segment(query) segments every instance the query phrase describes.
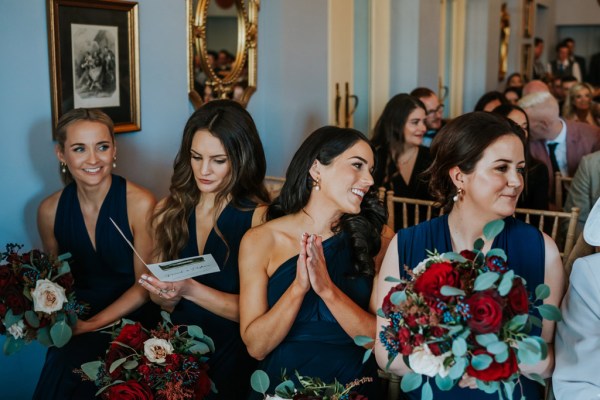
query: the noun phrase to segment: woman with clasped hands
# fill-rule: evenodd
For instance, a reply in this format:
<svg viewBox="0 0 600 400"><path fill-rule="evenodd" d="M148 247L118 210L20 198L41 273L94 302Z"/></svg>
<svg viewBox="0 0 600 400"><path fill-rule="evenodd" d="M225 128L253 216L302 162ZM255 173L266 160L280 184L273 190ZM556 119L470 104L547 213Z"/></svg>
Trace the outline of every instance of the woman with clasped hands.
<svg viewBox="0 0 600 400"><path fill-rule="evenodd" d="M529 291L544 283L551 288L551 295L544 302L558 306L563 295L564 273L559 253L554 242L536 228L512 217L519 197L523 188L523 175L525 167L525 139L522 129L507 118L487 112L474 112L456 118L446 125L434 138L431 149L434 160L428 171L430 191L442 205L445 215L398 232L390 244L379 274L377 304L381 305L393 284L384 280L388 276L407 277L404 265L412 269L427 257L426 250L436 250L440 253L472 249L476 238L483 238L483 227L489 222L503 217L506 228L492 241L486 240L482 252L486 252L491 248L502 248L507 255L509 268L526 280ZM552 321L544 320L542 329L535 327L530 334L539 335L548 343L548 357L536 365L519 364L519 368L523 374L536 373L547 379L551 375L554 365L554 353L553 340L555 325ZM498 399L496 394L489 395L477 388L475 379L465 374L451 391L441 391L432 383L434 399ZM542 399L543 388L533 381L522 377L521 385L517 385L513 396L520 399L521 387L527 399ZM401 356L397 356L388 370L397 375L403 375L410 371ZM375 349L376 357L380 367L385 369L388 362L388 352L377 339ZM407 393L410 399L420 398L422 392L420 388ZM378 316L377 325L380 332L386 321Z"/></svg>
<svg viewBox="0 0 600 400"><path fill-rule="evenodd" d="M331 383L336 379L343 384L364 376L377 377L374 363L362 364L364 349L352 343L356 335L372 336L375 331L375 299L372 295L373 282L379 268L379 253L383 253L392 234L383 239L385 211L371 187L373 183L374 152L366 137L358 131L333 127L323 127L312 133L303 143L292 159L279 197L269 209L267 223L251 230L244 236L240 250L240 325L242 337L251 355L260 361L258 368L270 375L271 391L280 383L283 369L289 378L295 379L295 372Z"/></svg>
<svg viewBox="0 0 600 400"><path fill-rule="evenodd" d="M143 275L140 284L149 291L153 301L170 311L173 324L197 324L215 342L215 353L209 355L209 374L219 392L208 397L226 400L244 398L247 394L255 362L250 358L240 337L238 297L239 290L238 251L242 237L247 230L262 222L266 208L258 205L268 203L268 194L263 184L266 168L265 156L256 127L250 115L241 105L231 100L215 100L205 104L192 114L185 126L179 152L175 160L169 196L158 203L153 221L155 227L156 261L162 261L208 254L212 254L221 271L172 283L162 282L149 275Z"/></svg>

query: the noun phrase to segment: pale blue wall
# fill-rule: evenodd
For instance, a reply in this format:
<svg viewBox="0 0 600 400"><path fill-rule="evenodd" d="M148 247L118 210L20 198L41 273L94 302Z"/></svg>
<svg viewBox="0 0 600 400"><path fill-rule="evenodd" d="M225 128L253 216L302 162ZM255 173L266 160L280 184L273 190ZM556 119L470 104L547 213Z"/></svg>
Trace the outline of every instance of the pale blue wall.
<svg viewBox="0 0 600 400"><path fill-rule="evenodd" d="M41 199L61 187L51 139L51 112L46 13L45 2L34 0L1 0L0 7L0 130L3 150L0 159L0 246L7 242L23 243L27 248L40 246L35 223L37 207ZM259 18L259 58L258 91L250 101L249 109L255 119L264 144L268 162L268 174L282 176L294 151L309 132L327 123L327 0L298 1L294 0L262 0ZM118 135L118 173L149 188L160 198L167 192L172 164L186 119L192 111L187 99L185 0L144 0L139 2L140 76L142 131ZM0 354L0 399L29 399L41 367L44 352L41 346L34 344L10 358Z"/></svg>

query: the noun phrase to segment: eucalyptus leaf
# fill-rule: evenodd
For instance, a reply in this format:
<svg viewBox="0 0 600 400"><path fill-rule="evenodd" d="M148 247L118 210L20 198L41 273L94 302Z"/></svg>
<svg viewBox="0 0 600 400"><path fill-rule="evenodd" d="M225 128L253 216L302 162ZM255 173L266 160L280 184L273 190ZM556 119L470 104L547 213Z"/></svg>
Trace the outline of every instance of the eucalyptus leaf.
<svg viewBox="0 0 600 400"><path fill-rule="evenodd" d="M386 316L382 309L383 308L378 308L376 312L377 316L378 316L382 318L386 318Z"/></svg>
<svg viewBox="0 0 600 400"><path fill-rule="evenodd" d="M385 282L399 283L403 281L402 280L396 277L390 276L386 276L384 279Z"/></svg>
<svg viewBox="0 0 600 400"><path fill-rule="evenodd" d="M449 377L454 380L461 378L463 376L467 363L467 362L466 358L462 357L457 357L454 364L450 369L449 373Z"/></svg>
<svg viewBox="0 0 600 400"><path fill-rule="evenodd" d="M435 380L435 382L438 388L443 391L448 391L454 386L454 382L452 378L450 376L442 377L438 375L436 375Z"/></svg>
<svg viewBox="0 0 600 400"><path fill-rule="evenodd" d="M188 333L193 337L198 339L202 339L204 338L204 334L202 329L199 327L195 325L189 325L187 328Z"/></svg>
<svg viewBox="0 0 600 400"><path fill-rule="evenodd" d="M24 317L28 324L33 328L38 328L39 326L39 319L37 315L34 311L30 310L29 310L25 312Z"/></svg>
<svg viewBox="0 0 600 400"><path fill-rule="evenodd" d="M477 370L484 370L488 368L492 362L494 360L489 355L485 354L479 354L472 357L471 362L472 367Z"/></svg>
<svg viewBox="0 0 600 400"><path fill-rule="evenodd" d="M503 220L502 219L498 219L490 222L485 225L483 229L483 233L484 237L488 240L493 240L504 228L505 224Z"/></svg>
<svg viewBox="0 0 600 400"><path fill-rule="evenodd" d="M455 261L461 263L463 263L467 261L467 259L458 253L454 252L449 252L441 254L441 257L450 261Z"/></svg>
<svg viewBox="0 0 600 400"><path fill-rule="evenodd" d="M429 382L430 381L426 381L423 386L421 392L421 400L433 400L433 393L431 385Z"/></svg>
<svg viewBox="0 0 600 400"><path fill-rule="evenodd" d="M102 362L100 361L90 361L92 362L87 362L81 365L81 368L84 373L93 381L97 379L100 368L102 366Z"/></svg>
<svg viewBox="0 0 600 400"><path fill-rule="evenodd" d="M204 335L204 337L200 339L200 340L208 346L211 353L214 353L215 351L215 347L213 339L208 336Z"/></svg>
<svg viewBox="0 0 600 400"><path fill-rule="evenodd" d="M494 355L504 353L502 352L507 352L508 348L507 344L506 343L502 341L498 341L490 344L486 347L487 352L488 352Z"/></svg>
<svg viewBox="0 0 600 400"><path fill-rule="evenodd" d="M372 353L373 349L372 348L367 350L366 349L364 356L363 354L363 358L362 363L364 364L370 357Z"/></svg>
<svg viewBox="0 0 600 400"><path fill-rule="evenodd" d="M513 398L513 393L515 388L515 384L517 384L513 381L502 381L506 395L508 400L512 400Z"/></svg>
<svg viewBox="0 0 600 400"><path fill-rule="evenodd" d="M440 289L440 293L445 296L465 296L466 294L464 291L458 288L447 285L445 285Z"/></svg>
<svg viewBox="0 0 600 400"><path fill-rule="evenodd" d="M24 345L25 344L24 340L14 338L12 335L8 335L5 340L4 344L3 349L4 354L9 355L11 355L19 351Z"/></svg>
<svg viewBox="0 0 600 400"><path fill-rule="evenodd" d="M405 291L396 291L398 292L394 292L390 297L390 301L395 305L398 305L406 301L407 298L406 295Z"/></svg>
<svg viewBox="0 0 600 400"><path fill-rule="evenodd" d="M474 283L474 291L481 291L489 289L498 279L500 275L496 272L485 272L477 277Z"/></svg>
<svg viewBox="0 0 600 400"><path fill-rule="evenodd" d="M533 343L525 340L518 342L518 347L517 352L518 358L520 363L528 364L532 365L538 363L541 359L541 350L538 343L534 341Z"/></svg>
<svg viewBox="0 0 600 400"><path fill-rule="evenodd" d="M72 336L72 330L65 320L57 322L50 328L50 336L54 345L59 348L62 347L68 343Z"/></svg>
<svg viewBox="0 0 600 400"><path fill-rule="evenodd" d="M532 374L528 374L528 377L533 380L539 383L540 385L545 386L546 386L546 382L542 376L538 374L534 373L530 373Z"/></svg>
<svg viewBox="0 0 600 400"><path fill-rule="evenodd" d="M67 273L70 272L70 267L68 262L67 261L63 261L57 271L58 276L59 275L62 275Z"/></svg>
<svg viewBox="0 0 600 400"><path fill-rule="evenodd" d="M126 318L122 318L121 321L121 327L123 327L127 325L134 325L135 323L135 321Z"/></svg>
<svg viewBox="0 0 600 400"><path fill-rule="evenodd" d="M354 342L357 346L361 346L361 347L373 342L374 342L374 339L368 336L358 335L353 338Z"/></svg>
<svg viewBox="0 0 600 400"><path fill-rule="evenodd" d="M170 313L169 313L166 311L162 310L160 313L163 319L164 320L171 324L172 324Z"/></svg>
<svg viewBox="0 0 600 400"><path fill-rule="evenodd" d="M5 315L4 319L3 324L8 328L23 318L23 314L14 315L12 309L8 309Z"/></svg>
<svg viewBox="0 0 600 400"><path fill-rule="evenodd" d="M282 382L277 386L275 388L275 393L276 395L281 397L286 398L293 396L294 392L295 386L294 382L288 379Z"/></svg>
<svg viewBox="0 0 600 400"><path fill-rule="evenodd" d="M197 354L205 354L210 352L209 346L206 344L202 342L198 341L194 341L194 343L189 349L190 352Z"/></svg>
<svg viewBox="0 0 600 400"><path fill-rule="evenodd" d="M474 242L474 244L473 246L476 251L481 251L484 245L484 243L483 239L479 238Z"/></svg>
<svg viewBox="0 0 600 400"><path fill-rule="evenodd" d="M486 382L479 379L476 379L476 383L478 388L486 393L491 394L496 392L499 388L499 383L496 381Z"/></svg>
<svg viewBox="0 0 600 400"><path fill-rule="evenodd" d="M402 391L406 393L414 390L421 386L422 382L422 375L412 372L410 372L402 377L400 386Z"/></svg>
<svg viewBox="0 0 600 400"><path fill-rule="evenodd" d="M128 370L134 369L139 365L138 361L134 360L129 360L123 364L123 368L127 369Z"/></svg>
<svg viewBox="0 0 600 400"><path fill-rule="evenodd" d="M475 338L478 344L485 347L490 344L498 341L499 340L496 334L490 333L488 334L482 334L475 336Z"/></svg>
<svg viewBox="0 0 600 400"><path fill-rule="evenodd" d="M505 261L507 261L507 256L504 250L499 248L495 248L490 250L486 253L486 257L494 257L492 256L498 257L504 260Z"/></svg>
<svg viewBox="0 0 600 400"><path fill-rule="evenodd" d="M57 259L60 261L64 261L72 257L71 253L67 253L69 252L65 253L64 253L58 256Z"/></svg>
<svg viewBox="0 0 600 400"><path fill-rule="evenodd" d="M541 356L542 359L546 359L546 358L548 354L548 346L546 342L541 337L537 336L532 336L528 339L532 339L538 343L540 348Z"/></svg>
<svg viewBox="0 0 600 400"><path fill-rule="evenodd" d="M549 304L544 304L537 307L537 308L540 314L544 319L557 322L562 320L562 315L560 311L556 306Z"/></svg>
<svg viewBox="0 0 600 400"><path fill-rule="evenodd" d="M125 357L118 359L111 364L109 368L109 373L111 373L111 374L119 367L127 361L127 358Z"/></svg>
<svg viewBox="0 0 600 400"><path fill-rule="evenodd" d="M466 354L467 350L467 345L466 340L460 337L458 337L453 341L452 346L452 352L455 356L460 357L464 356Z"/></svg>
<svg viewBox="0 0 600 400"><path fill-rule="evenodd" d="M508 359L509 355L509 351L508 350L506 351L495 355L494 358L497 363L503 363Z"/></svg>
<svg viewBox="0 0 600 400"><path fill-rule="evenodd" d="M43 327L37 330L36 340L42 344L43 345L48 347L52 346L52 339L51 339L48 326Z"/></svg>
<svg viewBox="0 0 600 400"><path fill-rule="evenodd" d="M505 296L509 293L512 288L513 284L514 272L513 270L510 270L503 275L499 285L498 286L498 291L501 296Z"/></svg>
<svg viewBox="0 0 600 400"><path fill-rule="evenodd" d="M251 386L254 391L261 393L265 396L270 384L269 377L265 371L260 370L256 370L251 376Z"/></svg>
<svg viewBox="0 0 600 400"><path fill-rule="evenodd" d="M548 285L541 283L543 284L540 284L536 287L535 292L536 300L543 300L549 297L550 293L550 289Z"/></svg>
<svg viewBox="0 0 600 400"><path fill-rule="evenodd" d="M532 324L540 328L542 327L542 320L539 318L535 316L530 315L529 318Z"/></svg>
<svg viewBox="0 0 600 400"><path fill-rule="evenodd" d="M466 340L471 334L471 333L470 329L466 328L464 328L460 334L457 336Z"/></svg>
<svg viewBox="0 0 600 400"><path fill-rule="evenodd" d="M521 331L526 324L529 317L529 315L527 314L522 314L514 316L508 323L506 327L510 330L516 332Z"/></svg>
<svg viewBox="0 0 600 400"><path fill-rule="evenodd" d="M389 371L389 368L394 360L395 360L396 356L397 355L394 355L389 358L387 363L386 364L385 371Z"/></svg>

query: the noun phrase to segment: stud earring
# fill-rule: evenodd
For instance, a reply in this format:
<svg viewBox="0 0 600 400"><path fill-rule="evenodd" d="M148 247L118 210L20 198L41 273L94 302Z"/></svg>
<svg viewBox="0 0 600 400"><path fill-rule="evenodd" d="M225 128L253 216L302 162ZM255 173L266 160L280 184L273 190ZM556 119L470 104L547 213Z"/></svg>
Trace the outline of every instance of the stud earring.
<svg viewBox="0 0 600 400"><path fill-rule="evenodd" d="M321 187L320 186L320 179L318 178L315 179L317 180L313 180L312 186L315 191L320 191Z"/></svg>
<svg viewBox="0 0 600 400"><path fill-rule="evenodd" d="M112 166L114 168L116 168L117 164L116 163L116 158L117 160L116 156L114 156Z"/></svg>
<svg viewBox="0 0 600 400"><path fill-rule="evenodd" d="M61 173L64 174L66 173L66 164L62 162L60 164L61 169Z"/></svg>
<svg viewBox="0 0 600 400"><path fill-rule="evenodd" d="M464 189L458 187L456 195L453 197L453 201L456 202L458 202L464 195Z"/></svg>

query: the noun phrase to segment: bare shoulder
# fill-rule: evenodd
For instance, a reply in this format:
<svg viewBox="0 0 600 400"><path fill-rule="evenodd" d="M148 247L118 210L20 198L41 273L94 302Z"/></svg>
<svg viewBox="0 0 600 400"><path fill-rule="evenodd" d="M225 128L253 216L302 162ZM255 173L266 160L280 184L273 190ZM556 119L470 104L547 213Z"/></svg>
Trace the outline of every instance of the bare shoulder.
<svg viewBox="0 0 600 400"><path fill-rule="evenodd" d="M59 200L63 190L61 189L42 200L38 208L38 216L41 218L46 218L50 217L54 218L57 208Z"/></svg>
<svg viewBox="0 0 600 400"><path fill-rule="evenodd" d="M252 221L252 227L255 227L264 224L266 220L266 215L268 208L266 205L260 205L258 206L257 206L253 214Z"/></svg>
<svg viewBox="0 0 600 400"><path fill-rule="evenodd" d="M127 203L134 205L136 209L142 209L146 212L154 209L156 202L154 195L147 189L131 181L127 180Z"/></svg>
<svg viewBox="0 0 600 400"><path fill-rule="evenodd" d="M252 243L253 245L268 246L274 244L275 234L273 227L275 221L268 221L270 222L263 223L259 225L254 226L246 232L243 238L243 243ZM253 219L253 224L256 214L256 210Z"/></svg>

